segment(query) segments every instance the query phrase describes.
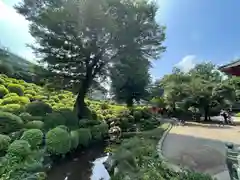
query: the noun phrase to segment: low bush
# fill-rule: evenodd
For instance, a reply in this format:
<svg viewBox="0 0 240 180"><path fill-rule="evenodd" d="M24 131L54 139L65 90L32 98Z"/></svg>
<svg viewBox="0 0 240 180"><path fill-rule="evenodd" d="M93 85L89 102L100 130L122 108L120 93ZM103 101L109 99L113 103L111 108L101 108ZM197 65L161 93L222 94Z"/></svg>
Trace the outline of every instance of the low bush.
<svg viewBox="0 0 240 180"><path fill-rule="evenodd" d="M71 149L76 149L78 147L79 143L79 135L78 131L74 130L76 131L72 131L70 132L71 140Z"/></svg>
<svg viewBox="0 0 240 180"><path fill-rule="evenodd" d="M24 94L24 87L22 85L18 84L8 84L7 89L8 87L9 92L15 93L19 95L19 96L23 96Z"/></svg>
<svg viewBox="0 0 240 180"><path fill-rule="evenodd" d="M55 127L60 128L64 130L69 131L69 128L67 126L63 125L60 125Z"/></svg>
<svg viewBox="0 0 240 180"><path fill-rule="evenodd" d="M4 98L1 104L3 105L10 104L14 104L25 105L29 103L30 103L30 101L28 97L18 96L9 96L11 97Z"/></svg>
<svg viewBox="0 0 240 180"><path fill-rule="evenodd" d="M0 86L0 98L2 98L9 93L8 89L4 86Z"/></svg>
<svg viewBox="0 0 240 180"><path fill-rule="evenodd" d="M142 114L141 111L137 110L136 109L133 113L133 118L134 116L135 122L141 121L139 120L142 118Z"/></svg>
<svg viewBox="0 0 240 180"><path fill-rule="evenodd" d="M0 110L0 133L5 134L7 134L18 130L22 128L23 126L23 122L21 118L11 113L5 112L1 112Z"/></svg>
<svg viewBox="0 0 240 180"><path fill-rule="evenodd" d="M102 134L100 125L96 125L92 127L91 126L91 131L92 137L94 140L98 140L97 141L102 139Z"/></svg>
<svg viewBox="0 0 240 180"><path fill-rule="evenodd" d="M31 94L29 95L35 96L37 93L33 90L25 90L24 92L25 96L27 94Z"/></svg>
<svg viewBox="0 0 240 180"><path fill-rule="evenodd" d="M31 151L30 146L30 145L27 141L23 140L16 140L12 142L9 147L7 151L8 154L10 155L24 158L29 155Z"/></svg>
<svg viewBox="0 0 240 180"><path fill-rule="evenodd" d="M56 112L60 113L63 118L65 118L65 122L66 126L72 129L76 128L77 126L78 128L78 118L76 114L77 113L75 113L71 110L67 109L63 108L65 109L61 109L58 111Z"/></svg>
<svg viewBox="0 0 240 180"><path fill-rule="evenodd" d="M3 152L5 152L8 148L10 144L11 138L10 137L6 135L0 134L0 153Z"/></svg>
<svg viewBox="0 0 240 180"><path fill-rule="evenodd" d="M51 113L52 111L51 105L50 107L48 104L47 104L43 102L33 102L29 103L26 107L26 112L27 112L34 116L44 116L48 113Z"/></svg>
<svg viewBox="0 0 240 180"><path fill-rule="evenodd" d="M44 118L43 120L44 124L44 129L47 130L54 128L60 125L65 125L66 121L66 120L60 113L54 112L53 113L47 114Z"/></svg>
<svg viewBox="0 0 240 180"><path fill-rule="evenodd" d="M44 122L35 120L36 121L31 121L25 124L25 128L30 129L38 129L42 130L44 127Z"/></svg>
<svg viewBox="0 0 240 180"><path fill-rule="evenodd" d="M32 118L31 114L27 113L28 112L24 112L19 115L19 116L25 123L29 122Z"/></svg>
<svg viewBox="0 0 240 180"><path fill-rule="evenodd" d="M0 84L3 85L4 85L5 81L4 79L0 77Z"/></svg>
<svg viewBox="0 0 240 180"><path fill-rule="evenodd" d="M51 154L62 155L60 154L65 154L70 151L71 147L71 138L69 133L63 129L61 128L55 128L47 132L46 137L46 143L47 151L51 153Z"/></svg>
<svg viewBox="0 0 240 180"><path fill-rule="evenodd" d="M32 150L33 149L39 148L37 147L42 143L43 137L43 132L41 130L37 129L28 129L30 130L26 130L23 134L21 138L23 140L29 141L28 142L31 146Z"/></svg>
<svg viewBox="0 0 240 180"><path fill-rule="evenodd" d="M18 94L14 93L9 93L7 94L3 97L4 99L10 97L14 96L18 96Z"/></svg>
<svg viewBox="0 0 240 180"><path fill-rule="evenodd" d="M79 127L82 128L87 128L91 127L95 125L99 125L101 122L97 120L92 120L84 119L80 119L79 122Z"/></svg>
<svg viewBox="0 0 240 180"><path fill-rule="evenodd" d="M1 106L0 109L2 111L12 113L17 115L21 112L23 111L23 107L20 106L22 105L16 104L6 104L8 105Z"/></svg>
<svg viewBox="0 0 240 180"><path fill-rule="evenodd" d="M81 146L86 147L89 145L92 138L91 132L90 129L86 128L81 128L77 130L79 135L79 145L83 145Z"/></svg>

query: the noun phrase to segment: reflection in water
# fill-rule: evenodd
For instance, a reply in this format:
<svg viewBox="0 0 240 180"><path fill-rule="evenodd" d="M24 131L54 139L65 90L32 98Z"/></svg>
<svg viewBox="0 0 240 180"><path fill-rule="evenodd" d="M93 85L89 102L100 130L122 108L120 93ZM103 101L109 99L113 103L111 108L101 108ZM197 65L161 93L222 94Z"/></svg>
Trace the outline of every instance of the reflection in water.
<svg viewBox="0 0 240 180"><path fill-rule="evenodd" d="M102 163L108 158L104 152L104 146L95 146L83 152L78 152L74 154L71 158L67 158L63 160L63 161L59 163L54 165L50 171L48 173L48 180L102 180L110 180L110 177L107 171Z"/></svg>
<svg viewBox="0 0 240 180"><path fill-rule="evenodd" d="M93 163L92 173L91 180L110 180L110 177L108 172L105 168L103 164L106 160L107 160L108 156L104 156L106 157L103 157L96 159Z"/></svg>

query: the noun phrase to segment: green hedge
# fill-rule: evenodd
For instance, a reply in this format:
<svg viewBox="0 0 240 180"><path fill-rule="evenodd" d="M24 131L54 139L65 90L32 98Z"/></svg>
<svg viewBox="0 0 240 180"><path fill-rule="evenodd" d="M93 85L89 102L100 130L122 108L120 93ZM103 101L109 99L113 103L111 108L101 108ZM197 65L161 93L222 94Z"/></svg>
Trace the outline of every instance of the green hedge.
<svg viewBox="0 0 240 180"><path fill-rule="evenodd" d="M11 113L5 112L1 112L0 110L0 133L7 134L18 130L22 128L23 126L23 122L21 118Z"/></svg>
<svg viewBox="0 0 240 180"><path fill-rule="evenodd" d="M2 98L9 93L8 89L4 86L1 85L0 88L0 98Z"/></svg>
<svg viewBox="0 0 240 180"><path fill-rule="evenodd" d="M40 129L40 130L44 129L44 122L36 120L32 121L31 121L25 124L25 128L30 129Z"/></svg>
<svg viewBox="0 0 240 180"><path fill-rule="evenodd" d="M10 144L11 138L10 137L6 135L0 134L0 152L3 152L7 150Z"/></svg>
<svg viewBox="0 0 240 180"><path fill-rule="evenodd" d="M30 101L28 97L14 96L9 96L11 97L4 98L1 104L3 105L10 104L14 104L25 105L29 103L30 103Z"/></svg>
<svg viewBox="0 0 240 180"><path fill-rule="evenodd" d="M24 94L24 86L23 86L19 84L8 84L7 89L8 87L9 92L15 93L19 95L19 96L23 96Z"/></svg>
<svg viewBox="0 0 240 180"><path fill-rule="evenodd" d="M70 132L71 140L71 149L76 149L78 147L79 143L79 135L78 131L74 130L76 131L72 131Z"/></svg>
<svg viewBox="0 0 240 180"><path fill-rule="evenodd" d="M21 138L23 140L29 141L27 142L32 146L30 147L34 149L38 148L38 146L42 143L43 137L43 132L41 130L37 129L28 129L30 130L26 130L23 134Z"/></svg>
<svg viewBox="0 0 240 180"><path fill-rule="evenodd" d="M79 145L82 145L83 147L87 147L90 143L92 139L91 130L87 128L81 128L77 130L79 135Z"/></svg>
<svg viewBox="0 0 240 180"><path fill-rule="evenodd" d="M27 112L34 116L44 116L48 113L51 113L52 111L51 105L50 107L48 104L47 104L43 102L33 102L29 103L26 107L26 112Z"/></svg>
<svg viewBox="0 0 240 180"><path fill-rule="evenodd" d="M60 154L65 154L70 151L71 147L71 138L69 133L65 130L61 128L55 128L47 132L46 137L46 143L47 151L51 153L51 154L62 155Z"/></svg>
<svg viewBox="0 0 240 180"><path fill-rule="evenodd" d="M24 158L29 155L31 151L30 147L31 147L29 143L27 141L23 140L16 140L14 141L12 142L14 143L11 143L7 151L9 155L20 157Z"/></svg>

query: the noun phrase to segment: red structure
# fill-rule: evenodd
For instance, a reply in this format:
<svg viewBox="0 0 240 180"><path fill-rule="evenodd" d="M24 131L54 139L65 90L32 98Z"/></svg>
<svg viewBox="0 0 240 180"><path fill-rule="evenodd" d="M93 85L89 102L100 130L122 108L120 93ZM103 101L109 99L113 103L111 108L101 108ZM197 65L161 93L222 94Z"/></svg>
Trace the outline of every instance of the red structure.
<svg viewBox="0 0 240 180"><path fill-rule="evenodd" d="M226 73L227 74L233 75L236 76L240 76L240 60L238 61L236 61L232 63L230 63L226 65L220 67L219 70Z"/></svg>

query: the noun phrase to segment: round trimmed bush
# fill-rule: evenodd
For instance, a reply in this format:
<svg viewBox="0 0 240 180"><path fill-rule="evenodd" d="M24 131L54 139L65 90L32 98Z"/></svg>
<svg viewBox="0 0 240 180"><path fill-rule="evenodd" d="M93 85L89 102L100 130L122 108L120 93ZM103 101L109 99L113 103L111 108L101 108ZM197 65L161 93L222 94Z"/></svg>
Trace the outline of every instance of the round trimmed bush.
<svg viewBox="0 0 240 180"><path fill-rule="evenodd" d="M44 116L48 113L51 113L52 111L51 105L50 107L48 104L47 104L43 102L33 102L29 103L26 107L26 112L27 112L34 116Z"/></svg>
<svg viewBox="0 0 240 180"><path fill-rule="evenodd" d="M54 112L54 113L47 114L44 118L43 120L44 122L44 129L47 130L54 128L60 125L65 125L66 119L59 113Z"/></svg>
<svg viewBox="0 0 240 180"><path fill-rule="evenodd" d="M3 80L0 76L0 84L4 85L3 84L5 83L4 78Z"/></svg>
<svg viewBox="0 0 240 180"><path fill-rule="evenodd" d="M102 123L99 125L98 126L102 136L105 137L108 135L108 125L106 123Z"/></svg>
<svg viewBox="0 0 240 180"><path fill-rule="evenodd" d="M16 104L25 105L29 103L30 103L30 101L28 97L20 96L9 96L11 97L4 98L1 104L3 105L10 104Z"/></svg>
<svg viewBox="0 0 240 180"><path fill-rule="evenodd" d="M9 93L8 89L4 86L0 86L0 98L2 98Z"/></svg>
<svg viewBox="0 0 240 180"><path fill-rule="evenodd" d="M19 96L23 96L24 94L24 87L22 85L18 84L8 84L7 89L8 87L9 92L15 93L19 95Z"/></svg>
<svg viewBox="0 0 240 180"><path fill-rule="evenodd" d="M10 144L11 138L10 137L6 135L0 134L0 152L5 152L8 148Z"/></svg>
<svg viewBox="0 0 240 180"><path fill-rule="evenodd" d="M28 112L24 112L19 115L19 116L25 123L29 122L32 118L31 114L27 113Z"/></svg>
<svg viewBox="0 0 240 180"><path fill-rule="evenodd" d="M14 93L9 93L7 94L3 97L4 99L10 97L14 96L18 96L18 94Z"/></svg>
<svg viewBox="0 0 240 180"><path fill-rule="evenodd" d="M24 91L25 96L27 94L29 94L33 96L37 95L37 93L33 90L28 90L30 89Z"/></svg>
<svg viewBox="0 0 240 180"><path fill-rule="evenodd" d="M25 124L25 128L30 129L43 129L44 127L44 122L40 121L36 121L38 120L34 121L31 121Z"/></svg>
<svg viewBox="0 0 240 180"><path fill-rule="evenodd" d="M61 109L58 111L62 116L63 117L65 118L65 122L66 126L70 127L71 128L79 127L78 126L78 118L76 114L77 113L75 113L71 110L64 108L65 109Z"/></svg>
<svg viewBox="0 0 240 180"><path fill-rule="evenodd" d="M23 122L21 118L11 113L5 112L1 112L0 110L0 133L7 134L18 130L22 128L23 126Z"/></svg>
<svg viewBox="0 0 240 180"><path fill-rule="evenodd" d="M101 140L102 138L101 127L98 126L100 125L96 125L92 127L91 126L91 130L92 138L95 140Z"/></svg>
<svg viewBox="0 0 240 180"><path fill-rule="evenodd" d="M65 130L61 128L55 128L47 132L46 137L46 143L47 151L51 153L51 154L62 155L60 154L65 154L70 151L71 147L71 138L69 133Z"/></svg>
<svg viewBox="0 0 240 180"><path fill-rule="evenodd" d="M67 126L63 125L60 125L56 127L61 128L67 131L69 131L69 128Z"/></svg>
<svg viewBox="0 0 240 180"><path fill-rule="evenodd" d="M70 132L71 140L71 149L76 149L78 147L79 143L79 136L78 131L72 131Z"/></svg>
<svg viewBox="0 0 240 180"><path fill-rule="evenodd" d="M30 144L25 140L16 140L12 142L9 147L7 151L8 153L9 154L14 156L23 157L23 158L30 154L31 150L30 148Z"/></svg>
<svg viewBox="0 0 240 180"><path fill-rule="evenodd" d="M8 112L15 114L19 114L22 110L22 109L21 105L17 104L8 104L0 107L1 111Z"/></svg>
<svg viewBox="0 0 240 180"><path fill-rule="evenodd" d="M37 129L30 129L26 131L25 131L22 136L21 139L24 140L28 141L28 142L31 146L31 148L35 149L42 143L43 137L43 132L41 130Z"/></svg>
<svg viewBox="0 0 240 180"><path fill-rule="evenodd" d="M81 146L86 147L89 145L92 138L91 132L90 129L86 128L81 128L77 130L79 135L79 145L83 145Z"/></svg>

